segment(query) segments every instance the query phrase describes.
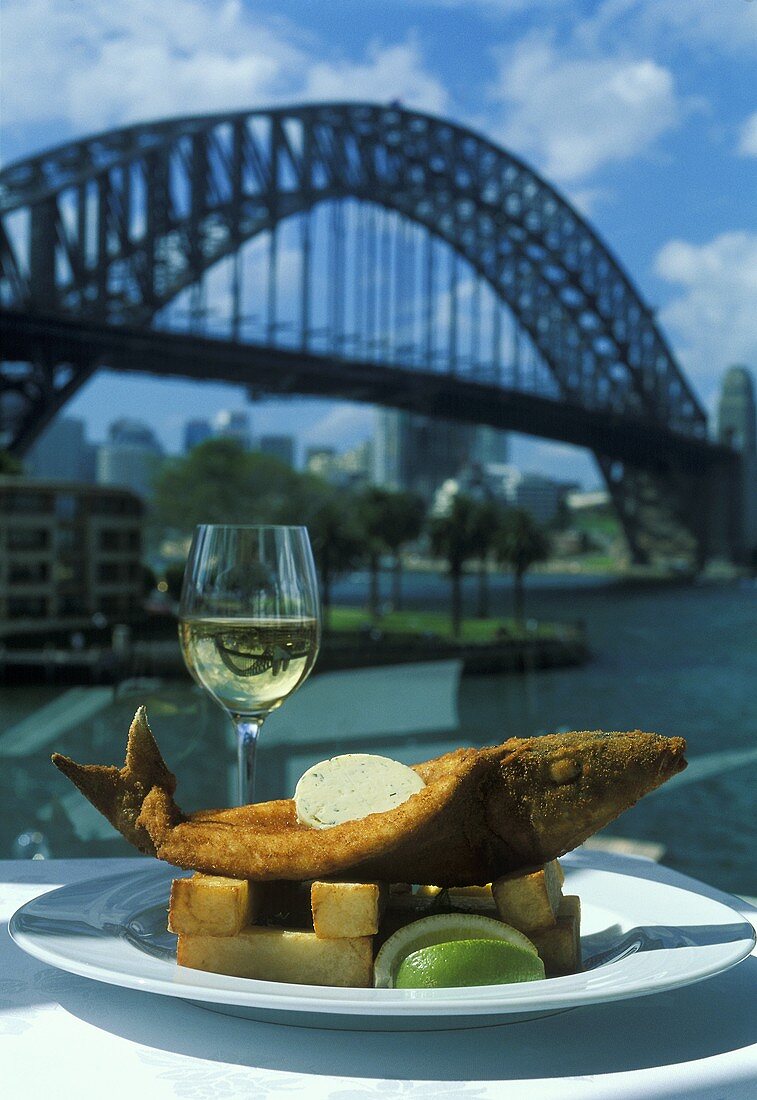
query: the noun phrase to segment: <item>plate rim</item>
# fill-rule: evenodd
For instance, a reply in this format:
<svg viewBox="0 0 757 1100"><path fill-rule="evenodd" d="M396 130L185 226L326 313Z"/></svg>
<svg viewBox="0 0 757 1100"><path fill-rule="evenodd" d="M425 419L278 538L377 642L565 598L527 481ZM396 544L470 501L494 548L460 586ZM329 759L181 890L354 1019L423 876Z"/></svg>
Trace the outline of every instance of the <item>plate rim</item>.
<svg viewBox="0 0 757 1100"><path fill-rule="evenodd" d="M544 991L543 982L517 983L523 989L519 1001L502 994L514 991L515 985L472 986L454 990L417 990L353 989L263 981L199 971L148 955L132 942L130 946L143 962L172 969L164 976L139 975L136 967L127 971L116 963L111 967L73 957L64 951L46 948L35 932L22 927L36 905L52 905L88 886L111 884L133 880L135 874L167 882L183 872L167 864L156 863L144 868L96 875L46 891L19 906L8 921L9 934L17 947L44 963L73 974L119 987L192 1001L235 1006L294 1015L403 1017L446 1016L508 1016L525 1013L538 1014L588 1005L615 1002L682 988L722 973L749 957L754 948L757 932L749 920L723 900L662 880L630 875L639 883L697 897L699 901L717 907L744 927L745 936L717 946L729 948L719 958L681 972L658 976L653 982L613 988L573 988L575 980L598 971L549 979L549 989ZM628 872L613 865L600 867L584 852L579 863L568 854L566 869L628 877ZM124 945L127 938L113 934L110 938ZM620 866L625 868L637 861L623 860Z"/></svg>

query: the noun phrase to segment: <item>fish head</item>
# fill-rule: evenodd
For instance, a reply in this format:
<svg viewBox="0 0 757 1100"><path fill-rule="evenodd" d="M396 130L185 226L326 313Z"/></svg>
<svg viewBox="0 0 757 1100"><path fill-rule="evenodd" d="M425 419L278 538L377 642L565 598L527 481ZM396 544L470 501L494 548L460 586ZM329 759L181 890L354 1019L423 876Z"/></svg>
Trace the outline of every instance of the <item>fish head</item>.
<svg viewBox="0 0 757 1100"><path fill-rule="evenodd" d="M500 782L487 801L487 825L516 851L530 854L546 861L570 851L685 767L685 739L635 731L627 732L592 731L550 735L526 739L512 739L493 751L498 755Z"/></svg>

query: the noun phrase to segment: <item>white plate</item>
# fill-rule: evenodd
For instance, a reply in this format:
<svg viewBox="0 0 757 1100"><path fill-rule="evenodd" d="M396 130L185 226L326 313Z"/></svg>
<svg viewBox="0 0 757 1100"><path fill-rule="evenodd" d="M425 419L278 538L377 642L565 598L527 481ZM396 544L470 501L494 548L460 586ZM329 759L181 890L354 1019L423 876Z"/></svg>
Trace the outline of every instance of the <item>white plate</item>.
<svg viewBox="0 0 757 1100"><path fill-rule="evenodd" d="M10 934L21 948L42 961L79 975L120 986L193 1001L218 1011L276 1023L355 1030L419 1030L483 1026L512 1022L592 1003L615 1001L665 991L705 979L734 965L750 954L756 940L753 928L737 912L721 902L654 878L665 877L659 868L632 860L613 859L607 871L607 857L581 853L563 860L566 873L565 893L579 894L582 902L582 947L585 969L581 974L528 983L435 990L346 989L241 979L178 967L175 961L175 937L165 931L169 884L178 871L161 863L146 863L145 868L69 885L43 895L22 906L10 921Z"/></svg>

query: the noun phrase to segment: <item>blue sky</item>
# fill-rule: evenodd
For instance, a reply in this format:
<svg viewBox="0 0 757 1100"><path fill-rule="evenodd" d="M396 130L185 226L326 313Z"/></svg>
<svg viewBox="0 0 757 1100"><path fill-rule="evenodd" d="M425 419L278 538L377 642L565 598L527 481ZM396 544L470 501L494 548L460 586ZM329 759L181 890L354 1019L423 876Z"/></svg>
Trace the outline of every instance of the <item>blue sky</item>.
<svg viewBox="0 0 757 1100"><path fill-rule="evenodd" d="M118 5L102 0L4 0L2 59L4 164L67 139L140 119L308 99L401 99L405 105L452 117L491 136L536 167L587 214L651 303L705 405L712 410L721 373L731 362L757 363L757 0L318 0L162 0L134 0ZM86 417L97 439L117 414L141 415L154 425L169 448L177 448L184 420L243 403L238 389L99 375L65 410ZM252 406L255 430L295 430L305 442L347 446L372 430L370 409L296 400ZM514 456L532 468L593 480L591 463L579 453L548 442L518 440Z"/></svg>

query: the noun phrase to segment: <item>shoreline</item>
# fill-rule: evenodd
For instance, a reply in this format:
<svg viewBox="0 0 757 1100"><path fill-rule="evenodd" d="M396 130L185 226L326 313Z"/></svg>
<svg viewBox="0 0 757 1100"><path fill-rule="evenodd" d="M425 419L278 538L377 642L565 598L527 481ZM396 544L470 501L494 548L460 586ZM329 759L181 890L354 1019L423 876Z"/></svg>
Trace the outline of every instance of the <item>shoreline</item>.
<svg viewBox="0 0 757 1100"><path fill-rule="evenodd" d="M490 642L457 641L436 636L412 634L373 637L364 631L335 632L326 637L318 658L318 671L343 671L423 661L460 659L465 674L519 673L552 668L579 667L591 658L585 627L581 624L550 624L548 634L514 638L499 638ZM6 650L0 655L0 683L97 685L112 684L135 678L189 679L177 642L174 638L156 641L135 641L125 653L102 647L92 647L78 651L53 647Z"/></svg>

